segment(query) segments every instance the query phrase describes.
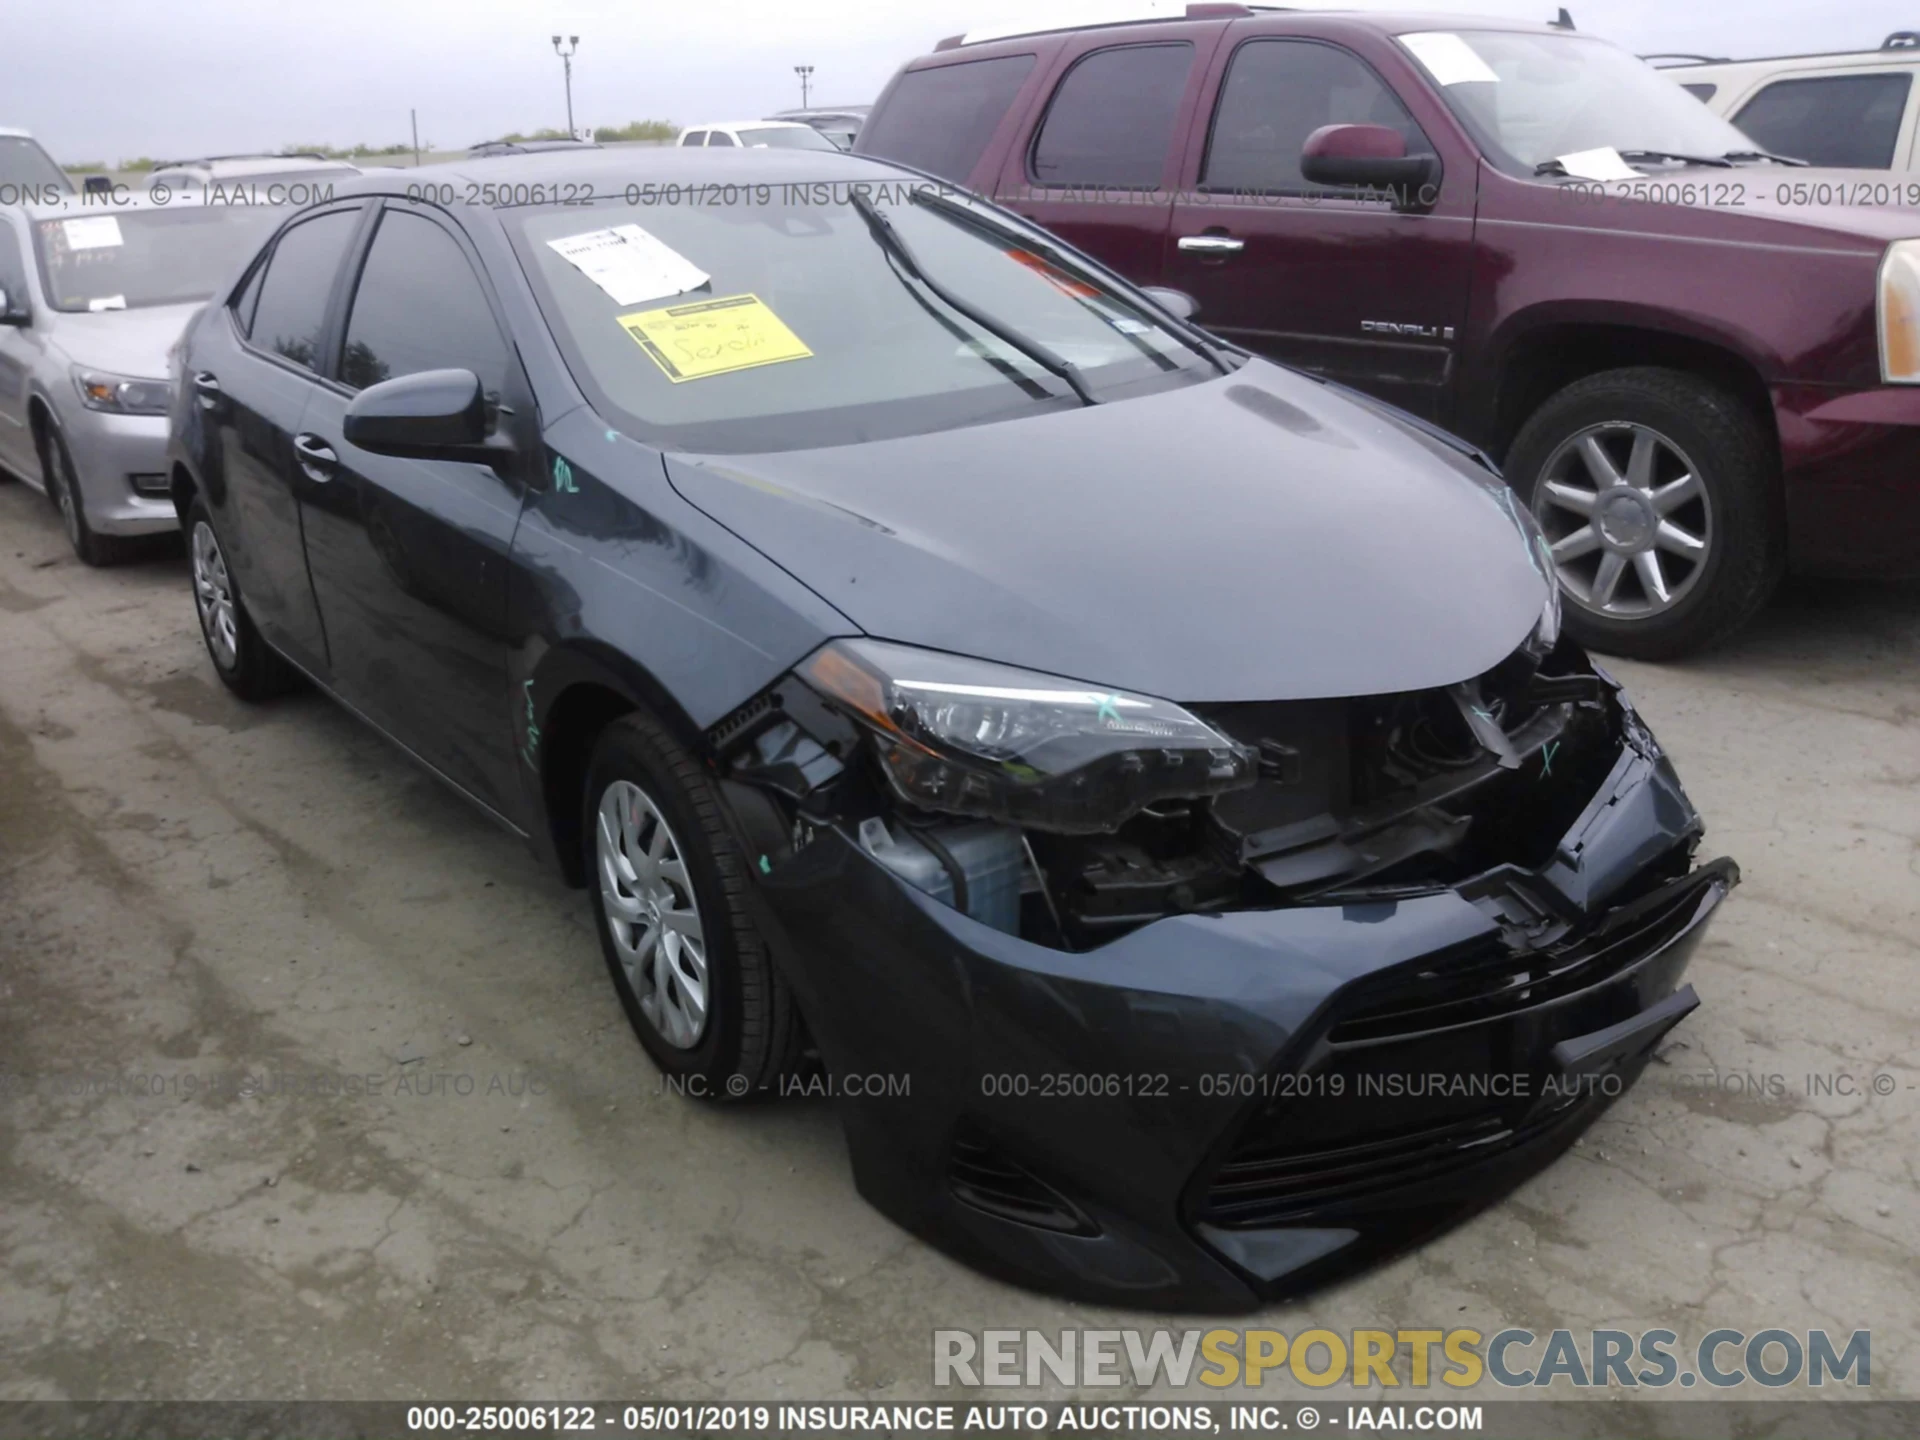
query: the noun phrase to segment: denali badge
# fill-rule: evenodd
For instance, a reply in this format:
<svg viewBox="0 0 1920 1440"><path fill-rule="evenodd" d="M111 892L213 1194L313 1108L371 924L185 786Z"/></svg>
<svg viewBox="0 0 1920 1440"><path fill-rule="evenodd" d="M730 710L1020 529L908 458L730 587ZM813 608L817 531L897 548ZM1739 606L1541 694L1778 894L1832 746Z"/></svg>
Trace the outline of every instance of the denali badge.
<svg viewBox="0 0 1920 1440"><path fill-rule="evenodd" d="M1365 333L1405 336L1424 339L1437 339L1451 341L1454 337L1454 327L1367 320L1362 320L1361 329Z"/></svg>

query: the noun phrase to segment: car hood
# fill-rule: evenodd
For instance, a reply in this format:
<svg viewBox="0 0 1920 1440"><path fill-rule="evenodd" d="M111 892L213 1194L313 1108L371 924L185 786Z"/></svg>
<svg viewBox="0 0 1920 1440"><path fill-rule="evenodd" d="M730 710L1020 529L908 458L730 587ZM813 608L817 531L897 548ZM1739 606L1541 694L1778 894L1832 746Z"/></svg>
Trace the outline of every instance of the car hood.
<svg viewBox="0 0 1920 1440"><path fill-rule="evenodd" d="M1526 639L1549 594L1510 491L1464 452L1392 410L1257 360L1229 376L1138 399L901 439L759 456L669 456L667 472L680 494L818 592L868 634L1187 702L1312 698L1443 686L1485 672Z"/></svg>
<svg viewBox="0 0 1920 1440"><path fill-rule="evenodd" d="M205 302L88 313L56 312L50 328L54 342L75 364L137 378L162 379L167 375L167 351Z"/></svg>

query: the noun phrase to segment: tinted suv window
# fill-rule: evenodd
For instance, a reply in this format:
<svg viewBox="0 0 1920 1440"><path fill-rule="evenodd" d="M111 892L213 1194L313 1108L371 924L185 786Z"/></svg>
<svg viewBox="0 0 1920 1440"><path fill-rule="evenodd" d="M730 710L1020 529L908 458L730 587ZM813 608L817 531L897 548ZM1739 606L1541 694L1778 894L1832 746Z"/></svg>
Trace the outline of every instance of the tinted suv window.
<svg viewBox="0 0 1920 1440"><path fill-rule="evenodd" d="M726 147L732 147L735 143L731 135L723 131L716 130L709 135L707 143L708 148L719 146Z"/></svg>
<svg viewBox="0 0 1920 1440"><path fill-rule="evenodd" d="M702 147L706 143L708 132L704 130L688 132L682 139L681 144L687 147Z"/></svg>
<svg viewBox="0 0 1920 1440"><path fill-rule="evenodd" d="M1031 70L1035 56L1028 54L966 62L906 72L898 77L881 106L860 131L855 152L900 161L964 185Z"/></svg>
<svg viewBox="0 0 1920 1440"><path fill-rule="evenodd" d="M361 215L354 209L332 212L298 224L283 233L276 244L260 289L249 333L253 344L310 369L318 369L326 312L332 285Z"/></svg>
<svg viewBox="0 0 1920 1440"><path fill-rule="evenodd" d="M489 394L498 396L504 382L507 352L484 293L463 251L445 228L422 216L389 209L382 217L352 301L341 368L341 381L355 389L420 371L453 368L474 371Z"/></svg>
<svg viewBox="0 0 1920 1440"><path fill-rule="evenodd" d="M1433 154L1428 140L1397 99L1365 64L1348 52L1329 45L1304 41L1264 40L1243 44L1232 58L1216 109L1201 183L1209 189L1254 192L1313 188L1301 176L1300 159L1305 140L1317 129L1330 124L1357 123L1383 125L1401 132L1409 155Z"/></svg>
<svg viewBox="0 0 1920 1440"><path fill-rule="evenodd" d="M1032 152L1032 178L1046 185L1154 188L1159 184L1192 59L1190 43L1130 46L1097 51L1073 65L1056 91Z"/></svg>
<svg viewBox="0 0 1920 1440"><path fill-rule="evenodd" d="M1848 168L1888 168L1892 164L1911 79L1903 73L1781 80L1766 86L1734 116L1734 124L1765 150L1825 166Z"/></svg>

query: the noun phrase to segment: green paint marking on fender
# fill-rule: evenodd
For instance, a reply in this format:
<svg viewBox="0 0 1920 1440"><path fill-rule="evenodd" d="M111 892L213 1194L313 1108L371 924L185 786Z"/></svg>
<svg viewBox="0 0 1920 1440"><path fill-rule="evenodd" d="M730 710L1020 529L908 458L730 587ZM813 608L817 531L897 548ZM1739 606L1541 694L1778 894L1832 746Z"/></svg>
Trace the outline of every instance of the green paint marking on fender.
<svg viewBox="0 0 1920 1440"><path fill-rule="evenodd" d="M555 455L553 465L553 476L556 491L560 493L577 494L578 488L568 461L563 457Z"/></svg>
<svg viewBox="0 0 1920 1440"><path fill-rule="evenodd" d="M1120 718L1118 710L1119 695L1107 695L1100 699L1097 710L1097 720L1119 723Z"/></svg>
<svg viewBox="0 0 1920 1440"><path fill-rule="evenodd" d="M772 868L767 856L763 854L759 857L759 868L763 874L770 874Z"/></svg>

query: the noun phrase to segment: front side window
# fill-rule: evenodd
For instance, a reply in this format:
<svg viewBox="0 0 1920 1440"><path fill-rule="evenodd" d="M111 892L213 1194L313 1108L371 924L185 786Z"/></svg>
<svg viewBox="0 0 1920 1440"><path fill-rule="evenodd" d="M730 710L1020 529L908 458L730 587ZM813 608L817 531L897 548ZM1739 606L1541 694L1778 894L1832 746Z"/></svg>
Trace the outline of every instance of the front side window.
<svg viewBox="0 0 1920 1440"><path fill-rule="evenodd" d="M325 319L333 284L361 217L357 209L331 212L293 226L280 236L267 264L248 333L253 345L309 369L319 371Z"/></svg>
<svg viewBox="0 0 1920 1440"><path fill-rule="evenodd" d="M715 130L711 133L707 142L709 148L718 147L733 147L735 142L731 135L724 131Z"/></svg>
<svg viewBox="0 0 1920 1440"><path fill-rule="evenodd" d="M941 300L889 256L857 209L845 203L637 209L620 204L529 212L508 222L541 306L576 375L610 420L651 443L692 451L771 451L926 432L1078 403L1064 383L1026 353ZM995 238L904 197L904 182L875 201L926 275L984 315L1072 363L1102 400L1213 376L1218 372L1111 281L1054 267L1017 241ZM645 289L662 271L657 243L677 254L696 289L654 297ZM640 227L645 253L601 269L618 227ZM1002 218L1022 240L1044 247L1044 233Z"/></svg>
<svg viewBox="0 0 1920 1440"><path fill-rule="evenodd" d="M1301 173L1301 156L1307 138L1317 129L1332 124L1373 124L1396 130L1404 138L1408 155L1433 154L1429 141L1396 97L1369 67L1349 52L1328 44L1290 40L1254 40L1241 45L1232 57L1216 107L1201 184L1209 190L1248 193L1286 192L1312 188Z"/></svg>
<svg viewBox="0 0 1920 1440"><path fill-rule="evenodd" d="M1047 186L1152 189L1160 184L1192 61L1191 44L1131 45L1097 51L1076 63L1060 83L1032 149L1032 179Z"/></svg>
<svg viewBox="0 0 1920 1440"><path fill-rule="evenodd" d="M0 292L4 292L7 302L14 307L24 307L28 301L25 267L18 238L10 225L0 220Z"/></svg>
<svg viewBox="0 0 1920 1440"><path fill-rule="evenodd" d="M1524 174L1557 157L1610 147L1633 160L1639 151L1717 159L1754 148L1753 142L1682 89L1672 78L1610 43L1574 34L1468 30L1412 32L1397 37L1449 104L1498 161Z"/></svg>
<svg viewBox="0 0 1920 1440"><path fill-rule="evenodd" d="M704 130L689 131L682 139L681 144L685 147L703 147L706 143L708 132Z"/></svg>
<svg viewBox="0 0 1920 1440"><path fill-rule="evenodd" d="M36 141L27 136L0 136L0 203L17 204L26 199L50 200L60 195L71 194L74 188L64 171L59 168Z"/></svg>
<svg viewBox="0 0 1920 1440"><path fill-rule="evenodd" d="M1735 124L1762 149L1826 167L1886 169L1892 165L1909 94L1910 78L1907 74L1874 74L1779 80L1766 86L1735 116Z"/></svg>
<svg viewBox="0 0 1920 1440"><path fill-rule="evenodd" d="M810 127L767 126L740 130L739 135L742 144L749 147L790 148L821 151L835 151L838 147L819 132Z"/></svg>
<svg viewBox="0 0 1920 1440"><path fill-rule="evenodd" d="M393 378L434 369L465 369L477 375L488 394L497 398L504 386L507 351L482 288L462 248L440 224L420 215L389 209L381 217L350 307L340 371L341 382L356 390Z"/></svg>
<svg viewBox="0 0 1920 1440"><path fill-rule="evenodd" d="M37 221L34 232L44 294L53 309L72 312L126 309L204 301L229 280L273 223L285 213L257 207L184 205L161 209L96 209L73 203L70 215Z"/></svg>
<svg viewBox="0 0 1920 1440"><path fill-rule="evenodd" d="M855 142L855 152L896 161L964 185L1033 68L1035 56L1023 54L950 64L909 71L898 77L881 106L862 128Z"/></svg>

